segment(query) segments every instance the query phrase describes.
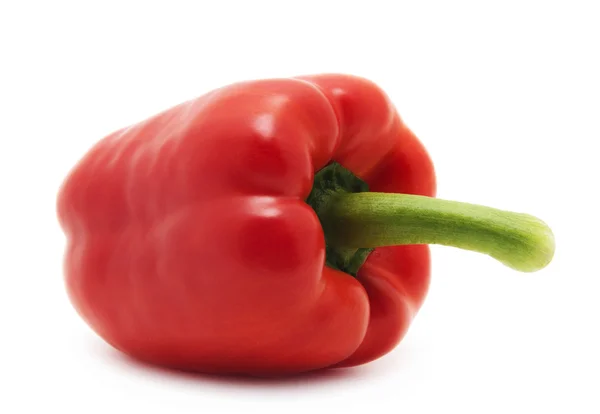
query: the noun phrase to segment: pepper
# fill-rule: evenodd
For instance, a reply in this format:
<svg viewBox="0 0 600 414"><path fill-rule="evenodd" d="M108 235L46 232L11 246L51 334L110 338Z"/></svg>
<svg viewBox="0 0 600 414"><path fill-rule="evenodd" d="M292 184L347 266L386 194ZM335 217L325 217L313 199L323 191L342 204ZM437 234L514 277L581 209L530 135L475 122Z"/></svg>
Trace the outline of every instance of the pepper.
<svg viewBox="0 0 600 414"><path fill-rule="evenodd" d="M57 214L67 240L64 264L66 288L74 308L99 336L123 353L152 364L190 371L260 375L292 374L311 370L360 365L384 356L399 343L422 304L430 282L430 244L448 245L488 254L516 270L530 272L544 268L552 259L555 241L547 224L532 216L435 198L435 173L430 157L418 138L403 122L386 94L370 80L348 75L326 74L285 79L256 80L231 84L174 107L137 124L112 133L93 146L70 172L58 193Z"/></svg>

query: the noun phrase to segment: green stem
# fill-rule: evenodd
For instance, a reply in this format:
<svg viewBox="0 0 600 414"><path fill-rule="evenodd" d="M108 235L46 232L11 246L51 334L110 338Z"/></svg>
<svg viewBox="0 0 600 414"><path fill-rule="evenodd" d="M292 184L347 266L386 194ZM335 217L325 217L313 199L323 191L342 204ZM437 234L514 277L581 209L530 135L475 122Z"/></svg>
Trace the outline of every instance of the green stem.
<svg viewBox="0 0 600 414"><path fill-rule="evenodd" d="M505 211L483 206L414 195L383 193L361 192L357 193L340 193L332 196L320 210L319 214L327 240L332 246L344 249L371 248L383 246L414 244L436 244L457 247L490 255L511 268L525 272L532 272L543 268L552 260L555 247L552 231L543 221L530 215Z"/></svg>

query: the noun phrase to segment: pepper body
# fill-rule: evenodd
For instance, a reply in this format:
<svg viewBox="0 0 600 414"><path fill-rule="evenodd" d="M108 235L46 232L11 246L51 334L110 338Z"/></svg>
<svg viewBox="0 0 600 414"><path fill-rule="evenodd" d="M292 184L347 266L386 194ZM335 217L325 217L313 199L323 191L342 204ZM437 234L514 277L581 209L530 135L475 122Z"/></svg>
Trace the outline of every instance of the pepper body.
<svg viewBox="0 0 600 414"><path fill-rule="evenodd" d="M172 108L145 121L113 133L96 144L71 171L58 194L58 217L68 240L64 265L67 292L77 312L104 340L125 353L151 363L185 370L218 373L279 374L364 364L387 353L400 341L421 305L429 285L430 269L429 247L425 245L382 246L371 252L355 277L325 265L325 241L322 227L315 212L306 202L316 173L331 162L339 163L366 182L372 191L435 196L435 176L431 160L421 143L403 123L387 96L369 80L345 75L320 75L296 78L252 81L230 85Z"/></svg>

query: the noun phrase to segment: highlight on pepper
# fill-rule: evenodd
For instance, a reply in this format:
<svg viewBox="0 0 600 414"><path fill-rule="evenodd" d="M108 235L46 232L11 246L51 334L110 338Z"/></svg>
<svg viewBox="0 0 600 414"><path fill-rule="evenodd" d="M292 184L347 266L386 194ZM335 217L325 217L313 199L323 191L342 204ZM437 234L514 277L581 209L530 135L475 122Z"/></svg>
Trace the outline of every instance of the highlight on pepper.
<svg viewBox="0 0 600 414"><path fill-rule="evenodd" d="M434 166L424 146L403 122L386 94L368 79L348 75L328 74L292 78L249 81L228 85L115 132L97 142L71 170L60 189L57 201L58 218L67 240L64 265L66 289L76 311L98 335L115 348L136 359L181 370L211 373L277 375L360 365L384 356L400 342L425 298L430 280L430 244L452 246L486 254L517 271L534 272L549 264L554 254L554 238L547 224L534 216L437 198Z"/></svg>

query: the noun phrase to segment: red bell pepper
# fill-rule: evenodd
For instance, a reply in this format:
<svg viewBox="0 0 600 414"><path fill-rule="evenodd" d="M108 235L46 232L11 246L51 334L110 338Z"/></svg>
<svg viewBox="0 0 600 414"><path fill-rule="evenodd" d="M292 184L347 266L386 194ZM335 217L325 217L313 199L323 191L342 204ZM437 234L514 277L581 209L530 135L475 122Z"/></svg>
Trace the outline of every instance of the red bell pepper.
<svg viewBox="0 0 600 414"><path fill-rule="evenodd" d="M444 244L486 253L520 271L535 271L549 264L554 252L553 234L543 222L531 216L435 198L435 174L429 155L416 137L403 123L386 94L366 79L342 75L321 75L296 78L252 81L230 85L179 105L135 125L115 132L98 142L69 173L58 195L58 216L67 239L64 271L69 297L78 313L105 341L126 354L151 363L186 370L217 373L279 374L362 364L387 354L402 339L425 297L430 279L430 254L427 244Z"/></svg>

